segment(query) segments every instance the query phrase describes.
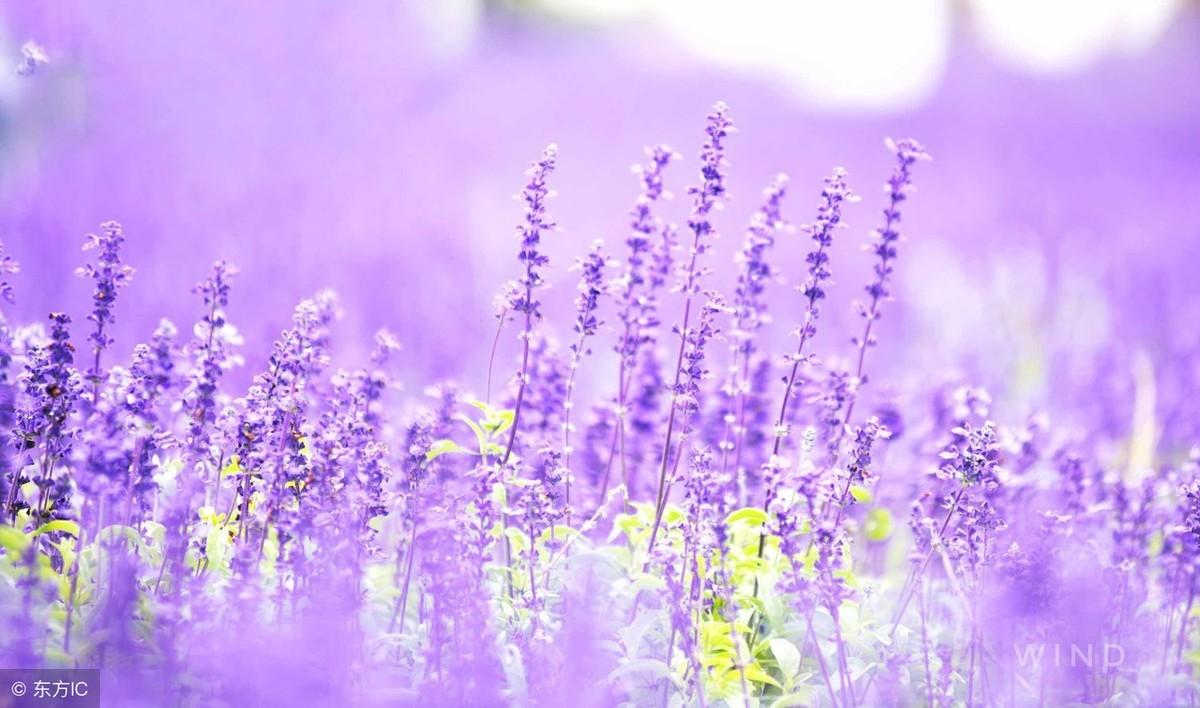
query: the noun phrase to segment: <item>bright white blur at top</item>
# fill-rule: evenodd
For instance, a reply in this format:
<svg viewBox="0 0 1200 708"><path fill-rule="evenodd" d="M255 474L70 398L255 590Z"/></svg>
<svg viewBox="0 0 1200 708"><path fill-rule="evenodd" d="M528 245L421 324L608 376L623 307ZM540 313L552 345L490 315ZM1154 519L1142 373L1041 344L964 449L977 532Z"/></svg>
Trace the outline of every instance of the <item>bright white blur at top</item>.
<svg viewBox="0 0 1200 708"><path fill-rule="evenodd" d="M808 101L842 109L902 108L918 103L936 87L943 71L957 21L981 39L983 45L1002 61L1028 71L1050 73L1078 71L1109 55L1140 52L1160 38L1181 6L1183 0L969 0L965 6L952 0L743 0L534 0L531 5L544 13L568 21L599 25L626 25L650 23L675 40L690 56L776 80ZM440 21L445 23L447 6L458 7L458 16L468 22L479 20L471 0L427 3L439 8Z"/></svg>
<svg viewBox="0 0 1200 708"><path fill-rule="evenodd" d="M954 32L970 31L996 58L1023 70L1042 73L1062 73L1082 70L1106 56L1137 53L1153 45L1167 29L1185 0L965 0L740 0L508 0L511 11L536 13L570 23L661 33L683 51L666 53L654 42L654 62L701 60L750 73L794 91L798 98L823 106L845 110L898 109L918 104L934 90L943 74ZM483 0L417 0L403 16L406 23L415 20L424 28L425 50L450 57L468 51L485 19ZM7 47L12 70L4 72L0 57L0 104L12 99L21 77L53 59L35 43L27 43L19 55L12 49L28 38L7 36L0 26L0 47Z"/></svg>

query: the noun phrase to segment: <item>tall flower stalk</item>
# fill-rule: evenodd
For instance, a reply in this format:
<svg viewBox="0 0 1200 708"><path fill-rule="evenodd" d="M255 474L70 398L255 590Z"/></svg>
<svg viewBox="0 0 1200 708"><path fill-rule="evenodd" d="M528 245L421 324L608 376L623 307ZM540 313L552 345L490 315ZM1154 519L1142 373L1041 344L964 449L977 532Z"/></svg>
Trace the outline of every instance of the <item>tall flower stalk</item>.
<svg viewBox="0 0 1200 708"><path fill-rule="evenodd" d="M100 390L106 379L106 373L101 366L102 353L114 342L107 328L116 320L113 310L119 290L128 285L132 278L133 269L121 261L121 250L125 240L121 225L115 221L101 223L101 234L87 234L83 250L98 250L96 263L83 265L76 272L77 276L90 278L94 281L93 308L87 319L96 326L88 338L92 345L93 359L91 367L85 374L85 378L91 385L91 396L87 403L94 408L99 404Z"/></svg>
<svg viewBox="0 0 1200 708"><path fill-rule="evenodd" d="M213 266L209 277L195 286L193 292L202 296L205 312L195 329L195 336L187 350L193 361L188 384L183 397L187 425L185 438L188 460L193 469L185 482L186 495L191 496L197 480L206 480L211 473L215 485L217 472L211 449L211 431L217 419L217 397L218 386L224 373L236 360L229 351L231 336L225 313L228 306L232 280L237 273L236 267L225 261L217 261Z"/></svg>
<svg viewBox="0 0 1200 708"><path fill-rule="evenodd" d="M804 295L805 311L801 325L795 331L798 341L795 352L787 357L785 363L792 364L784 382L784 390L773 430L771 451L764 465L763 478L769 482L778 483L789 465L781 456L782 447L791 434L788 424L788 409L795 392L802 366L810 359L805 347L816 334L821 306L832 278L828 250L832 245L835 232L845 226L842 220L843 205L859 200L846 183L846 171L836 167L831 175L825 179L815 222L802 228L816 245L806 256L808 272L805 282L796 288ZM775 490L767 487L762 509L770 512ZM766 548L767 535L763 532L759 537L758 557L762 559ZM756 577L753 596L758 597L759 585Z"/></svg>
<svg viewBox="0 0 1200 708"><path fill-rule="evenodd" d="M740 266L732 309L731 365L723 390L727 405L723 414L724 428L720 445L722 475L729 474L731 462L739 489L744 490L746 486L742 460L746 435L748 398L753 395L751 369L758 351L758 331L768 319L764 294L775 274L766 256L775 243L775 232L785 226L781 211L788 180L786 175L779 174L764 191L763 203L751 219L742 249L736 258Z"/></svg>
<svg viewBox="0 0 1200 708"><path fill-rule="evenodd" d="M852 423L852 415L861 388L866 382L865 362L867 350L877 344L872 332L874 325L882 316L882 304L891 298L891 283L900 235L899 228L901 217L900 206L913 190L912 169L916 162L931 159L919 143L911 139L904 139L897 142L887 139L886 146L896 156L897 163L885 186L889 200L883 211L884 220L882 226L874 232L870 250L877 259L873 270L874 277L865 289L870 298L867 303L856 303L857 312L864 321L864 332L852 340L857 350L857 361L844 414L831 442L831 449L835 459L841 452L841 444ZM849 500L851 480L847 479L839 495L832 500L839 523ZM831 510L828 506L822 514L827 517Z"/></svg>
<svg viewBox="0 0 1200 708"><path fill-rule="evenodd" d="M604 293L604 272L609 263L604 251L602 241L595 241L587 255L578 262L581 275L576 302L576 319L574 325L576 340L571 346L571 355L564 407L562 465L565 478L565 497L564 502L567 506L568 526L570 517L571 465L571 434L573 430L571 419L578 372L583 356L591 353L586 340L595 335L602 323L596 314L601 297Z"/></svg>
<svg viewBox="0 0 1200 708"><path fill-rule="evenodd" d="M804 283L796 288L804 295L805 309L802 322L795 332L798 339L796 351L785 360L792 365L786 377L784 389L774 427L772 449L766 464L773 467L784 464L778 459L783 445L791 434L787 424L788 405L793 398L802 367L810 359L805 348L817 332L817 325L821 312L821 302L826 298L826 289L831 282L832 272L829 266L829 249L832 245L835 232L846 226L842 220L843 205L859 200L846 183L846 171L837 167L830 177L826 178L815 222L802 229L817 246L807 254L808 274Z"/></svg>
<svg viewBox="0 0 1200 708"><path fill-rule="evenodd" d="M527 172L529 179L520 195L526 206L523 223L517 227L521 237L519 260L525 268L520 284L523 292L512 304L513 311L524 315L524 327L521 334L522 346L522 359L517 378L518 389L510 434L501 459L501 465L507 464L515 445L526 390L529 380L530 346L534 323L541 319L540 304L533 294L545 284L540 270L549 264L549 258L543 254L540 248L543 233L556 227L546 210L546 203L552 193L547 184L547 179L556 167L557 147L552 144L545 148L540 159Z"/></svg>
<svg viewBox="0 0 1200 708"><path fill-rule="evenodd" d="M614 463L619 457L623 481L629 486L626 470L627 458L625 440L630 389L638 369L638 356L651 342L651 332L658 324L655 292L663 285L670 261L669 244L659 243L657 251L654 237L658 232L669 242L674 228L663 224L654 211L658 202L670 196L664 189L663 174L670 162L679 157L668 146L660 144L646 150L650 161L634 168L642 188L631 212L630 235L624 240L629 251L623 272L612 284L622 331L615 349L618 356L618 368L615 424L605 466L600 497L606 496Z"/></svg>
<svg viewBox="0 0 1200 708"><path fill-rule="evenodd" d="M931 159L921 144L911 138L895 141L888 139L886 143L889 150L896 156L897 164L886 185L889 202L883 211L884 220L882 226L872 233L874 240L869 249L877 259L874 269L874 279L864 288L870 298L866 304L857 303L856 307L860 316L864 321L864 332L853 340L857 353L854 390L858 390L866 381L865 363L867 350L877 344L872 332L875 324L882 316L882 303L891 299L891 283L900 235L901 205L913 191L912 169L916 162ZM857 395L847 403L843 425L850 425Z"/></svg>
<svg viewBox="0 0 1200 708"><path fill-rule="evenodd" d="M700 154L702 182L688 189L693 196L693 208L687 224L692 234L690 254L686 264L680 268L677 288L685 297L682 322L674 328L680 339L671 392L659 469L655 519L650 538L648 552L652 551L669 491L668 474L672 451L673 434L682 408L689 418L697 402L694 398L686 399L681 407L681 395L690 395L693 380L685 368L685 359L690 349L692 357L703 356L704 327L706 323L702 317L700 331L694 332L690 329L693 301L700 292L699 280L707 272L699 263L699 259L711 246L711 240L715 237L714 228L709 218L710 212L726 198L724 170L726 166L724 140L734 129L726 104L718 102L707 117L706 140ZM706 305L702 313L715 314L715 310Z"/></svg>
<svg viewBox="0 0 1200 708"><path fill-rule="evenodd" d="M71 451L76 432L69 424L82 388L80 377L74 366L74 346L70 341L69 326L72 318L65 314L52 312L49 342L30 351L21 380L27 403L18 411L12 439L19 451L28 454L35 465L33 478L38 490L37 506L33 508L19 499L17 493L24 480L19 461L14 469L6 507L14 523L21 508L29 508L38 526L52 516L62 519L70 503L71 485L69 477L55 475L56 467Z"/></svg>
<svg viewBox="0 0 1200 708"><path fill-rule="evenodd" d="M648 544L648 553L652 550L659 531L672 484L677 477L677 471L693 431L692 422L701 406L700 401L702 381L710 376L705 361L705 351L707 344L719 333L714 324L717 316L728 312L728 308L718 293L710 290L704 293L706 300L701 308L695 326L683 335L683 347L675 384L671 389L671 417L668 423L668 445L670 441L671 422L678 422L680 433L675 451L664 448L659 486L657 490L654 522ZM668 469L668 459L672 463Z"/></svg>

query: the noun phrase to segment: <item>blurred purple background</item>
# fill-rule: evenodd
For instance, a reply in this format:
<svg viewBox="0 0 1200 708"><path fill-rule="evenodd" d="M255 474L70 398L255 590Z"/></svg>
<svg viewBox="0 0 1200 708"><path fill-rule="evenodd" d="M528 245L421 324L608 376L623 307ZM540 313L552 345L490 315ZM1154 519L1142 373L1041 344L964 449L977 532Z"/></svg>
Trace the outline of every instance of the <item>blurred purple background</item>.
<svg viewBox="0 0 1200 708"><path fill-rule="evenodd" d="M110 218L124 223L137 276L119 306L118 338L124 348L149 335L160 315L185 324L200 314L189 290L215 258L230 258L242 268L229 313L246 337L248 358L265 351L299 298L327 285L341 292L345 313L336 347L353 362L378 326L394 328L405 344L409 386L435 375L461 375L477 386L493 328L490 300L502 281L516 274L516 194L526 165L551 140L561 147L553 212L564 230L550 244L556 301L547 313L563 330L574 275L565 269L593 238L602 237L619 253L636 184L629 170L647 143L668 142L687 159L668 173L677 196L693 181L703 115L717 98L729 103L740 131L730 142L732 204L717 218L724 235L713 264L728 264L759 192L776 171L792 175L789 215L797 224L811 220L822 176L842 164L864 200L852 209L836 251L827 353L838 351L868 266L859 248L875 224L890 159L881 142L886 135L918 137L936 158L918 171L919 193L908 210L897 297L881 336L887 345L879 364L900 380L912 364L948 366L1000 380L1034 402L1125 381L1137 356L1151 362L1166 396L1183 394L1197 380L1200 232L1195 206L1200 189L1200 18L1194 5L1173 6L1170 22L1137 48L1097 52L1045 71L1008 60L978 23L985 10L943 2L940 51L927 76L893 95L871 86L845 100L795 76L839 77L842 63L897 71L882 83L907 81L904 41L925 52L924 35L894 31L899 50L859 41L850 25L844 53L836 48L787 72L765 61L740 67L704 53L705 36L681 37L688 27L632 14L611 21L566 13L555 3L414 3L70 2L38 4L8 0L0 6L0 64L32 39L51 59L30 77L0 70L0 238L23 265L10 318L28 322L55 308L84 314L87 285L72 276L84 234ZM792 327L795 295L781 287L774 297L778 340ZM797 279L806 246L798 235L780 247L782 268ZM670 217L683 219L686 200L675 199Z"/></svg>

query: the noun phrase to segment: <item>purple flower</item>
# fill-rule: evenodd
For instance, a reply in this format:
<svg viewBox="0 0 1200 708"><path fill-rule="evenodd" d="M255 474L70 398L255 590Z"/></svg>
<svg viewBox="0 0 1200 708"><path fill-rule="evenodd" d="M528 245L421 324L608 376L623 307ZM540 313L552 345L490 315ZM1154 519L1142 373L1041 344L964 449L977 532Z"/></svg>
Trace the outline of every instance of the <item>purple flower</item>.
<svg viewBox="0 0 1200 708"><path fill-rule="evenodd" d="M653 208L658 201L669 196L663 189L662 173L670 161L678 157L668 146L658 145L646 151L651 159L647 165L634 167L643 188L632 211L631 233L626 239L629 252L623 273L609 285L617 302L621 333L615 348L619 364L613 416L616 420L609 452L605 460L600 491L601 498L607 493L614 463L619 456L622 475L629 493L629 454L631 445L626 444L626 424L631 386L638 377L638 353L653 348L659 324L659 293L670 276L676 235L675 226L663 223L654 215Z"/></svg>
<svg viewBox="0 0 1200 708"><path fill-rule="evenodd" d="M289 542L309 531L314 518L307 509L298 506L312 468L303 446L312 402L307 388L318 379L328 364L329 326L338 313L336 296L330 291L323 291L297 305L293 314L293 326L283 332L275 343L265 371L256 376L246 396L238 404L234 450L240 472L237 479L239 537L246 539L255 531L255 543L243 543L238 547L235 564L240 574L245 574L259 552L269 522L273 522L278 533L282 557L292 552ZM251 516L251 499L256 491L261 492L266 499ZM287 560L302 561L299 555L289 555Z"/></svg>
<svg viewBox="0 0 1200 708"><path fill-rule="evenodd" d="M700 152L702 183L688 188L688 193L694 196L692 213L687 224L696 236L693 248L702 254L705 247L702 239L711 233L713 228L708 219L709 212L726 198L725 177L724 169L726 165L724 139L735 130L732 120L728 117L728 107L722 102L717 102L707 117L708 123L706 130L707 139ZM686 292L691 288L684 288Z"/></svg>
<svg viewBox="0 0 1200 708"><path fill-rule="evenodd" d="M855 427L850 456L846 466L846 472L850 485L865 485L871 481L872 473L872 452L877 440L890 438L890 432L879 423L878 419L872 417L866 423Z"/></svg>
<svg viewBox="0 0 1200 708"><path fill-rule="evenodd" d="M161 409L164 397L176 386L174 337L177 329L168 321L163 319L149 344L139 344L134 351L134 358L124 385L118 388L125 429L134 442L129 461L131 514L143 514L151 508L152 494L156 489L154 458L172 444L169 434L161 425Z"/></svg>
<svg viewBox="0 0 1200 708"><path fill-rule="evenodd" d="M1001 457L1001 451L995 425L989 422L978 428L967 423L953 430L954 440L940 455L943 462L939 472L943 479L955 479L964 487L974 487L979 486L985 489L993 488L999 485L997 474Z"/></svg>
<svg viewBox="0 0 1200 708"><path fill-rule="evenodd" d="M729 309L718 292L710 290L705 292L706 299L700 310L699 318L695 326L686 330L676 329L676 333L682 337L685 344L676 383L670 389L674 405L682 413L685 423L683 427L685 431L690 430L688 426L692 416L699 412L702 383L710 377L710 371L705 361L707 344L720 332L716 326L715 319L718 314L728 313Z"/></svg>
<svg viewBox="0 0 1200 708"><path fill-rule="evenodd" d="M653 547L670 492L671 478L668 474L668 465L673 458L677 466L682 456L683 444L693 432L693 419L701 406L701 386L703 381L709 377L709 370L705 362L705 350L709 341L719 333L714 321L718 314L729 311L718 292L706 291L706 300L700 311L698 321L692 329L675 329L683 341L675 381L669 389L671 394L665 442L661 459L659 483L656 498L656 517L648 546ZM671 432L677 420L680 428L680 441L678 450L671 449Z"/></svg>
<svg viewBox="0 0 1200 708"><path fill-rule="evenodd" d="M526 388L530 378L530 341L532 337L534 322L541 319L540 304L534 297L534 292L545 285L539 269L549 265L549 259L539 249L543 232L554 229L555 225L546 211L546 203L552 193L547 184L547 179L556 167L557 147L553 143L545 148L541 157L527 172L529 179L520 196L526 205L523 223L517 227L521 237L519 260L526 270L519 282L524 292L511 304L513 311L525 314L524 327L521 336L523 347L521 367L518 373L518 391L514 407L514 419L508 442L502 457L502 464L507 463L516 441Z"/></svg>
<svg viewBox="0 0 1200 708"><path fill-rule="evenodd" d="M20 264L9 254L5 252L3 242L0 240L0 298L10 303L14 302L12 285L7 276L20 272Z"/></svg>
<svg viewBox="0 0 1200 708"><path fill-rule="evenodd" d="M623 365L631 371L635 365L638 351L645 340L642 330L651 325L647 320L652 313L647 311L648 299L657 287L661 287L662 279L655 282L649 274L655 271L658 258L654 236L666 228L654 214L654 207L659 200L668 196L664 190L662 176L666 166L678 156L666 145L658 145L646 150L651 159L648 164L634 167L643 188L633 207L630 235L624 240L629 249L624 271L611 285L618 303L619 318L623 329L616 351L623 357ZM648 292L638 295L645 285Z"/></svg>
<svg viewBox="0 0 1200 708"><path fill-rule="evenodd" d="M513 303L513 309L536 320L541 318L540 305L532 293L545 285L540 270L549 264L549 259L540 249L543 234L556 228L546 209L547 200L554 195L547 185L547 179L556 167L557 145L551 144L545 148L541 157L526 173L529 178L519 197L525 202L524 221L516 228L521 237L521 248L517 258L526 268L519 282L525 294Z"/></svg>
<svg viewBox="0 0 1200 708"><path fill-rule="evenodd" d="M50 63L50 59L43 47L33 40L28 40L21 45L20 49L21 57L15 69L16 74L23 77L28 77L37 73L40 68Z"/></svg>
<svg viewBox="0 0 1200 708"><path fill-rule="evenodd" d="M90 405L97 405L100 388L107 374L100 366L102 352L114 341L105 329L115 320L113 309L119 290L128 285L134 272L132 268L121 261L121 249L125 240L120 223L114 221L101 223L102 234L87 234L83 251L98 249L96 263L83 265L76 272L77 276L90 278L94 281L93 308L87 319L95 324L95 329L89 337L94 355L92 366L85 375L92 386Z"/></svg>
<svg viewBox="0 0 1200 708"><path fill-rule="evenodd" d="M571 353L570 370L566 387L566 395L563 428L562 465L566 490L566 502L570 504L570 460L572 452L570 438L573 431L571 417L578 371L583 355L592 353L587 344L587 339L595 335L602 322L596 314L600 298L603 293L604 272L609 262L603 251L603 241L596 240L586 256L578 261L581 276L576 301L576 317L574 328L577 338L570 348Z"/></svg>
<svg viewBox="0 0 1200 708"><path fill-rule="evenodd" d="M764 192L764 202L752 217L743 247L735 260L740 267L732 308L731 359L729 375L722 389L725 399L722 415L724 429L721 435L722 468L728 470L731 462L740 488L745 488L745 469L741 464L748 426L747 409L763 409L763 389L752 385L751 373L755 363L758 331L768 319L764 293L774 274L767 258L767 252L774 244L776 231L786 226L780 210L786 192L787 176L780 173Z"/></svg>
<svg viewBox="0 0 1200 708"><path fill-rule="evenodd" d="M213 266L211 275L193 289L202 296L205 307L205 314L195 328L195 337L186 349L192 360L188 386L183 395L183 408L186 415L187 427L186 439L188 450L194 464L212 464L209 446L211 429L217 418L217 393L220 380L226 370L236 362L229 352L229 339L225 336L228 330L223 308L228 306L232 277L238 272L234 266L225 261L218 261Z"/></svg>
<svg viewBox="0 0 1200 708"><path fill-rule="evenodd" d="M82 387L80 377L74 366L74 347L71 343L68 328L72 320L66 314L54 313L50 315L51 327L49 343L30 350L21 380L26 399L17 414L13 437L18 453L29 455L34 466L35 481L39 490L38 506L33 510L36 520L43 521L49 518L62 518L70 504L70 479L65 475L55 475L56 465L70 453L76 432L68 426ZM17 490L27 480L21 476L21 463L17 463L9 487L6 508L14 518L19 510L29 505L18 497Z"/></svg>
<svg viewBox="0 0 1200 708"><path fill-rule="evenodd" d="M815 223L804 227L803 231L808 234L817 246L805 256L808 264L808 275L804 283L798 287L806 299L805 314L797 333L801 341L797 357L802 355L804 343L816 334L816 323L820 315L820 303L826 296L825 289L833 276L829 266L828 250L832 245L835 231L846 226L842 221L843 204L857 202L860 198L852 192L845 182L846 172L843 168L835 168L832 175L826 178Z"/></svg>
<svg viewBox="0 0 1200 708"><path fill-rule="evenodd" d="M755 340L757 331L766 320L764 293L767 286L774 276L774 272L767 259L768 252L775 244L775 233L786 226L781 211L782 202L786 194L788 179L786 175L780 173L764 191L763 203L752 217L747 230L742 250L737 255L736 262L740 267L732 305L733 337L735 350L748 358L755 350Z"/></svg>
<svg viewBox="0 0 1200 708"><path fill-rule="evenodd" d="M605 268L610 264L604 252L602 241L598 240L592 244L587 256L578 260L578 267L581 273L576 300L576 319L574 325L574 330L581 340L594 335L601 323L597 316L597 309L600 298L604 293L603 286ZM571 347L572 353L577 357L587 353L579 342Z"/></svg>
<svg viewBox="0 0 1200 708"><path fill-rule="evenodd" d="M816 333L816 323L820 313L819 303L825 296L824 289L831 278L827 250L832 244L834 231L845 226L842 221L842 208L845 203L856 201L856 197L845 184L845 171L836 167L832 176L826 178L816 222L801 229L812 237L817 247L807 255L809 276L799 289L806 298L804 319L796 332L799 339L795 353L788 356L785 361L791 364L790 371L784 379L784 390L773 431L773 444L769 455L763 464L764 476L770 477L778 471L769 468L777 468L785 464L779 457L785 443L790 435L790 424L794 411L789 415L789 405L799 391L801 367L810 359L805 353L805 346ZM840 385L841 381L835 378L833 383Z"/></svg>
<svg viewBox="0 0 1200 708"><path fill-rule="evenodd" d="M858 312L866 323L863 335L852 340L859 351L856 377L861 382L865 381L863 367L866 350L877 343L871 333L874 322L881 318L881 303L891 297L890 282L897 253L897 245L900 238L899 226L901 218L900 206L913 190L911 170L916 162L931 159L920 144L910 139L894 142L888 139L887 148L896 155L897 165L887 183L888 205L883 209L884 221L882 227L873 232L874 243L869 248L878 260L874 267L874 279L864 288L870 297L869 303L857 305Z"/></svg>
<svg viewBox="0 0 1200 708"><path fill-rule="evenodd" d="M130 413L151 426L157 424L160 418L159 408L165 395L177 385L175 339L178 331L169 320L163 319L157 327L149 344L140 344L135 347L130 372L131 384L122 403Z"/></svg>
<svg viewBox="0 0 1200 708"><path fill-rule="evenodd" d="M546 445L561 446L563 426L567 423L569 388L572 384L571 375L571 359L559 349L556 341L535 332L529 345L529 365L527 371L528 384L524 387L524 424L514 443L513 449L523 454L535 453ZM510 408L516 408L516 400L510 398L508 402Z"/></svg>
<svg viewBox="0 0 1200 708"><path fill-rule="evenodd" d="M692 414L699 408L700 381L708 372L703 366L704 346L715 332L712 326L712 316L725 307L715 292L709 292L708 303L702 308L700 326L693 327L691 321L693 298L701 293L699 283L705 271L697 261L710 246L714 231L709 218L710 211L725 198L724 174L725 160L724 138L734 129L724 102L718 102L707 117L706 138L701 150L701 184L688 189L694 200L688 224L693 236L688 260L677 268L677 291L683 293L685 298L682 322L672 329L681 339L673 382L670 387L671 397L659 472L656 503L656 517L650 539L651 550L657 535L670 486L668 466L672 456L672 446L677 416L682 415L685 438Z"/></svg>
<svg viewBox="0 0 1200 708"><path fill-rule="evenodd" d="M710 212L726 199L724 170L726 166L724 139L735 130L728 114L728 107L719 101L707 117L706 140L701 150L701 184L688 187L688 194L693 195L693 205L687 224L693 235L688 259L680 264L676 271L677 279L676 290L689 298L700 293L699 278L708 271L698 264L698 258L708 250L714 237L714 228L709 218ZM686 307L683 329L687 328Z"/></svg>

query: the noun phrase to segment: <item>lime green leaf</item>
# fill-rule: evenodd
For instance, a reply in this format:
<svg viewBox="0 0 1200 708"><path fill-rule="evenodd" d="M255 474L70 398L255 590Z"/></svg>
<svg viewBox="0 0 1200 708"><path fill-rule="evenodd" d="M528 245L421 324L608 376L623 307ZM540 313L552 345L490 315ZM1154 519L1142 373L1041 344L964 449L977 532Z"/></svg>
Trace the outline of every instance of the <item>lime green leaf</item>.
<svg viewBox="0 0 1200 708"><path fill-rule="evenodd" d="M771 676L756 663L752 663L744 668L744 673L747 680L771 685L781 689L783 688L776 679Z"/></svg>
<svg viewBox="0 0 1200 708"><path fill-rule="evenodd" d="M510 527L503 530L509 540L511 550L515 555L523 552L529 548L529 537L518 529Z"/></svg>
<svg viewBox="0 0 1200 708"><path fill-rule="evenodd" d="M761 526L766 523L769 517L767 513L760 508L752 507L746 507L734 511L729 514L725 521L726 525L730 525L741 523L751 526Z"/></svg>
<svg viewBox="0 0 1200 708"><path fill-rule="evenodd" d="M860 485L852 485L849 490L854 499L860 503L865 504L871 503L873 496L869 489Z"/></svg>
<svg viewBox="0 0 1200 708"><path fill-rule="evenodd" d="M78 538L80 530L77 522L69 520L60 519L48 522L40 527L31 534L35 537L46 533L57 532L62 532Z"/></svg>
<svg viewBox="0 0 1200 708"><path fill-rule="evenodd" d="M459 414L454 417L468 426L472 430L476 437L480 449L483 450L488 440L488 434L474 421L462 414Z"/></svg>
<svg viewBox="0 0 1200 708"><path fill-rule="evenodd" d="M568 525L557 524L542 531L539 535L539 542L544 544L551 539L562 541L580 533Z"/></svg>
<svg viewBox="0 0 1200 708"><path fill-rule="evenodd" d="M484 420L483 426L493 436L499 435L507 431L513 425L515 418L515 411L511 410L504 410L493 416L490 416Z"/></svg>
<svg viewBox="0 0 1200 708"><path fill-rule="evenodd" d="M892 515L887 509L881 508L875 508L870 511L867 516L865 521L864 528L866 536L870 541L879 542L886 540L892 534L894 525Z"/></svg>
<svg viewBox="0 0 1200 708"><path fill-rule="evenodd" d="M240 474L243 470L240 464L238 456L236 454L231 456L229 462L220 472L220 476L225 477Z"/></svg>
<svg viewBox="0 0 1200 708"><path fill-rule="evenodd" d="M23 532L16 528L5 525L0 527L0 546L11 553L19 553L29 546L30 541Z"/></svg>
<svg viewBox="0 0 1200 708"><path fill-rule="evenodd" d="M460 453L473 454L471 450L463 447L453 440L447 439L442 439L433 443L427 452L425 458L427 462L432 460L444 454L453 453Z"/></svg>
<svg viewBox="0 0 1200 708"><path fill-rule="evenodd" d="M1161 554L1165 544L1164 534L1160 531L1158 531L1151 535L1148 542L1148 555L1151 557L1156 557Z"/></svg>

